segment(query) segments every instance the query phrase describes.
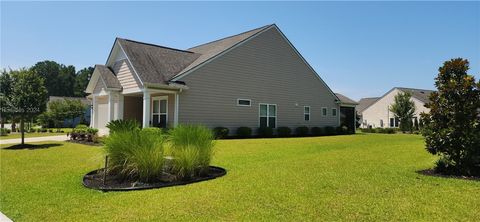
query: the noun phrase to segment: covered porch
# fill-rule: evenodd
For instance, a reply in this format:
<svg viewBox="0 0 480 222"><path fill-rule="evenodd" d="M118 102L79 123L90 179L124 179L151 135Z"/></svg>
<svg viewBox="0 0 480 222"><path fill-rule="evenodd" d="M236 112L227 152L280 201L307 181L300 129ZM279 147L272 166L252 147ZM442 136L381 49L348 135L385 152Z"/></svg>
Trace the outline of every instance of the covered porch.
<svg viewBox="0 0 480 222"><path fill-rule="evenodd" d="M108 130L106 126L111 120L126 119L130 119L138 121L142 127L151 127L170 128L178 125L178 111L179 95L180 91L176 90L150 89L133 92L105 91L97 94L93 94L89 96L92 101L91 127L98 128L100 134L108 134Z"/></svg>

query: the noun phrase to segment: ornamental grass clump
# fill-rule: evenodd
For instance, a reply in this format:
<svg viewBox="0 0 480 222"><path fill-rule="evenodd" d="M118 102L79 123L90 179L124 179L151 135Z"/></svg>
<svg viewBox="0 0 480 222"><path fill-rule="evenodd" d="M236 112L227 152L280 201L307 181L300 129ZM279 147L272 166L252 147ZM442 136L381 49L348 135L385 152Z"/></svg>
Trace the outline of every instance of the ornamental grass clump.
<svg viewBox="0 0 480 222"><path fill-rule="evenodd" d="M136 179L143 182L159 181L163 171L164 161L164 155L165 137L162 133L161 129L155 128L147 128L143 129L137 128L132 128L127 131L125 125L118 128L123 130L111 131L109 136L105 142L105 147L109 160L109 171L117 174L126 179Z"/></svg>
<svg viewBox="0 0 480 222"><path fill-rule="evenodd" d="M192 125L181 125L170 131L170 141L173 149L171 150L173 158L172 163L172 173L180 179L188 179L207 172L214 152L214 135L211 130L204 126Z"/></svg>

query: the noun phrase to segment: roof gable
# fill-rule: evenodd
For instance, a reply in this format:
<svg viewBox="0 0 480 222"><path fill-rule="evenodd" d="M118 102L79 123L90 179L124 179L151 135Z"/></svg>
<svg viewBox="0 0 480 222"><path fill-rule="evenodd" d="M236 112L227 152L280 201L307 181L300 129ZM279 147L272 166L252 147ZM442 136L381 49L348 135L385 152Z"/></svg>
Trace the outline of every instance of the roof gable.
<svg viewBox="0 0 480 222"><path fill-rule="evenodd" d="M198 58L200 55L192 52L181 50L145 43L125 39L117 38L117 40L127 56L136 73L137 73L142 82L163 84L170 80L175 75Z"/></svg>
<svg viewBox="0 0 480 222"><path fill-rule="evenodd" d="M397 90L406 93L410 93L412 98L416 99L423 103L427 103L430 101L429 98L430 94L435 91L432 90L420 89L411 88L399 87L395 87L390 90L380 97L368 98L362 98L359 102L360 105L356 109L360 111L358 112L362 112L392 92L392 91Z"/></svg>

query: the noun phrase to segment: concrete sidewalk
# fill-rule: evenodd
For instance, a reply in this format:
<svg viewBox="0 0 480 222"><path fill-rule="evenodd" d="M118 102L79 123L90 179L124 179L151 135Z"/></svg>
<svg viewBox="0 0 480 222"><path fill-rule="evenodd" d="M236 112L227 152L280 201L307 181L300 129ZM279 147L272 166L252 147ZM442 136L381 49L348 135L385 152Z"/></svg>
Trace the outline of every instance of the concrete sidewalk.
<svg viewBox="0 0 480 222"><path fill-rule="evenodd" d="M37 142L52 141L65 141L69 139L66 135L56 135L58 136L53 136L37 137L25 138L25 143ZM0 142L1 145L6 144L20 144L21 142L21 138L17 138L13 139L1 139Z"/></svg>
<svg viewBox="0 0 480 222"><path fill-rule="evenodd" d="M0 222L12 222L12 220L10 219L5 215L1 212L0 213Z"/></svg>

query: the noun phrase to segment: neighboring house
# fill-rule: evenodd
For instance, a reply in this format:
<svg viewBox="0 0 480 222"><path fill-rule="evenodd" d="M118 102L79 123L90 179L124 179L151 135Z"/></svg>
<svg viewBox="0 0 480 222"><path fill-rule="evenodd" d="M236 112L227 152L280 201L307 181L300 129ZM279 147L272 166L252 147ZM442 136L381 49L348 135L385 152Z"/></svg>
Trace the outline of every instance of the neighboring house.
<svg viewBox="0 0 480 222"><path fill-rule="evenodd" d="M54 101L62 101L66 99L71 100L77 100L81 101L81 103L85 105L86 109L83 115L84 120L80 121L82 117L82 116L77 117L73 119L65 119L63 125L63 127L73 127L77 125L81 122L85 122L88 126L90 124L91 116L91 111L92 107L91 105L91 101L85 98L81 97L65 97L53 96L49 96L49 102Z"/></svg>
<svg viewBox="0 0 480 222"><path fill-rule="evenodd" d="M300 126L340 126L339 112L341 101L299 53L274 23L273 24L184 50L175 49L121 38L116 38L105 65L96 65L94 72L86 90L93 103L93 112L91 126L99 129L101 133L107 133L106 125L109 121L119 119L134 119L139 121L143 127L153 126L160 127L173 127L179 124L202 124L211 128L218 127L228 127L231 133L235 133L237 128L241 126L251 127L256 132L257 127L274 127L285 126L293 128Z"/></svg>
<svg viewBox="0 0 480 222"><path fill-rule="evenodd" d="M389 91L381 97L369 98L363 98L359 101L359 105L357 107L358 112L360 113L362 118L361 121L362 122L361 127L365 128L370 126L375 128L376 127L386 128L393 127L399 127L399 120L395 116L390 110L391 105L394 103L394 98L398 93L403 92L407 92L411 94L411 99L415 104L415 108L414 119L420 120L420 113L424 112L427 113L430 111L424 105L429 102L429 95L435 91L430 90L396 87L395 87Z"/></svg>

